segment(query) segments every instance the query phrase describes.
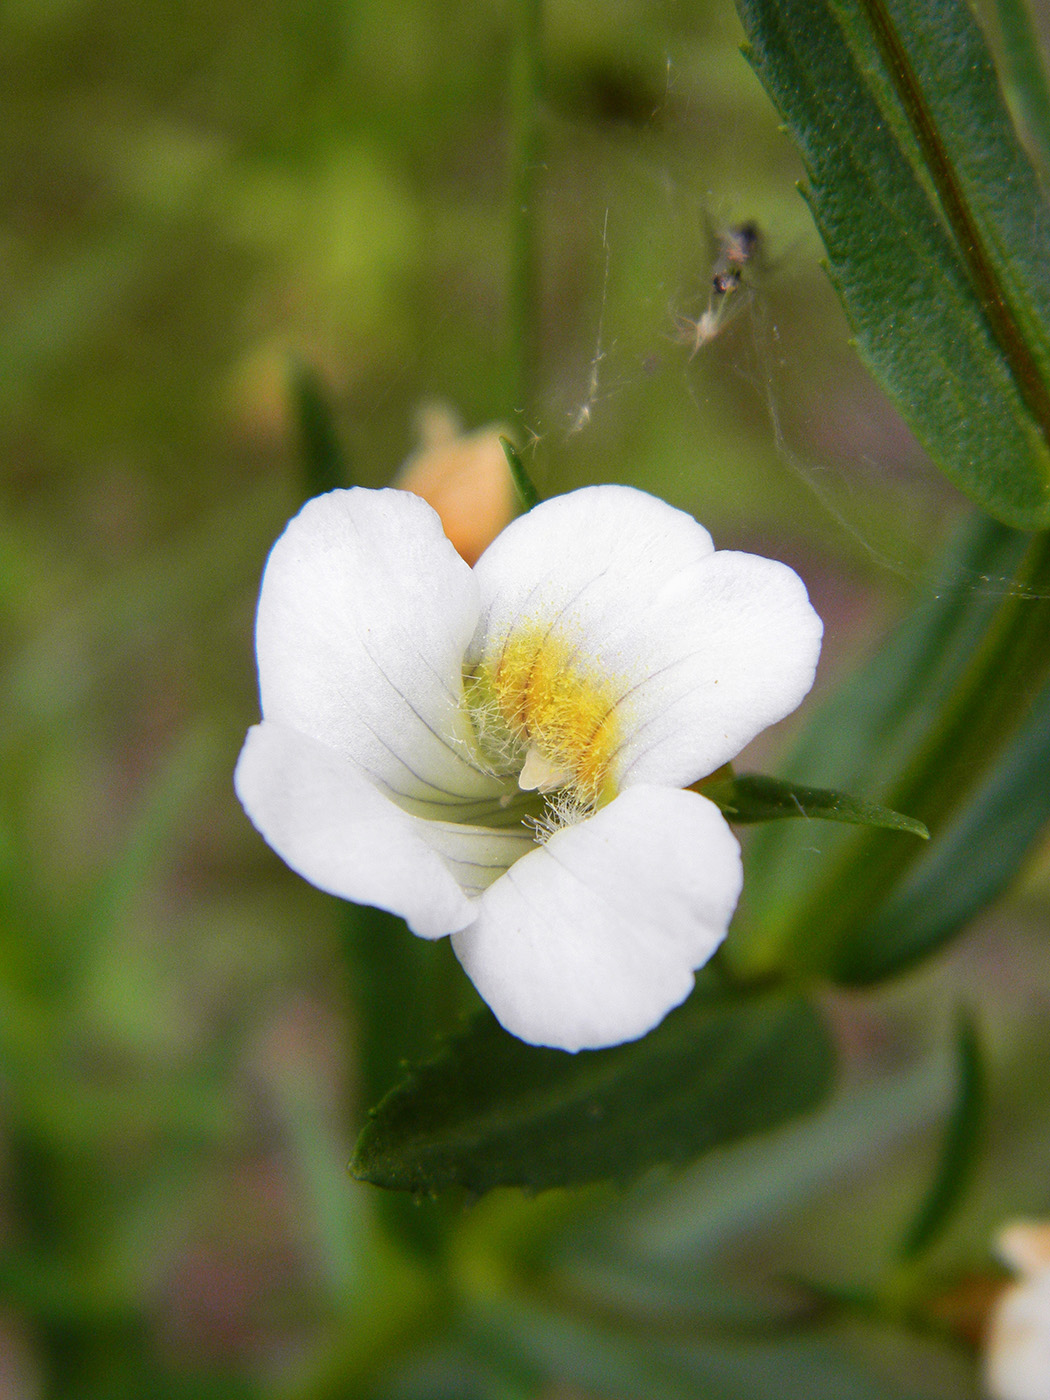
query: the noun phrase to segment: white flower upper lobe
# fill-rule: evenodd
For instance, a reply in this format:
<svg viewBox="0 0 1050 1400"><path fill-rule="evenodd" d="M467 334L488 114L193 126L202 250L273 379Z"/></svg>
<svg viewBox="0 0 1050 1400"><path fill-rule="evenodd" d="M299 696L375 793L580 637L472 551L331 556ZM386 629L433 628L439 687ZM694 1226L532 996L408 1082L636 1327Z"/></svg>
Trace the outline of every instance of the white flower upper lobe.
<svg viewBox="0 0 1050 1400"><path fill-rule="evenodd" d="M551 499L508 526L471 571L443 536L438 518L421 500L398 491L341 490L308 502L274 547L264 577L256 624L263 723L251 730L236 771L236 789L255 826L292 868L325 891L400 913L421 937L452 935L457 956L505 1028L527 1041L573 1050L613 1044L642 1035L690 993L694 970L708 960L725 934L741 885L739 847L714 804L684 788L728 761L758 732L794 709L812 685L822 630L798 576L781 564L743 553L715 552L709 536L691 517L636 489L601 485Z"/></svg>

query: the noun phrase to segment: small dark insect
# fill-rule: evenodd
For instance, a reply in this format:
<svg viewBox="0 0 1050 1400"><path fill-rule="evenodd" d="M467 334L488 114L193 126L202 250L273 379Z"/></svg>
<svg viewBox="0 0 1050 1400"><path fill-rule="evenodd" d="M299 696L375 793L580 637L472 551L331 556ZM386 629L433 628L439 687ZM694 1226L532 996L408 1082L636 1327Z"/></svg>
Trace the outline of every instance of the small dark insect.
<svg viewBox="0 0 1050 1400"><path fill-rule="evenodd" d="M760 233L756 223L747 222L727 229L718 236L719 255L713 269L713 287L718 294L726 294L739 288L745 266L753 260L759 249Z"/></svg>
<svg viewBox="0 0 1050 1400"><path fill-rule="evenodd" d="M745 268L756 260L760 252L762 239L758 225L751 220L722 230L717 236L718 255L712 267L711 282L712 290L707 307L699 318L685 317L677 318L676 327L680 341L692 346L690 358L696 355L700 348L715 338L732 317L727 315L728 297L739 289L744 281Z"/></svg>
<svg viewBox="0 0 1050 1400"><path fill-rule="evenodd" d="M716 271L713 277L713 286L716 293L723 295L734 291L739 287L741 279L741 271L735 267L729 269Z"/></svg>

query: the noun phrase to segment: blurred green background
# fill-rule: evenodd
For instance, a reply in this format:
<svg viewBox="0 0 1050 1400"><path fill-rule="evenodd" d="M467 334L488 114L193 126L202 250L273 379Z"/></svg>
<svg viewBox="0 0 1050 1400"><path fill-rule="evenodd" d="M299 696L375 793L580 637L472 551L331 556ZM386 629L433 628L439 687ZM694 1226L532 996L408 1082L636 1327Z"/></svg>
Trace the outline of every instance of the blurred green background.
<svg viewBox="0 0 1050 1400"><path fill-rule="evenodd" d="M383 485L413 447L420 408L442 399L472 427L497 419L514 424L544 494L600 480L643 485L700 517L721 545L773 553L801 570L828 630L822 689L867 651L911 598L939 588L927 563L962 510L855 358L801 198L794 152L739 51L741 34L729 0L551 0L545 15L547 91L543 112L541 386L525 422L510 396L508 94L514 17L497 0L314 0L130 6L121 0L8 0L0 25L0 439L4 463L0 523L0 785L0 1397L182 1395L778 1395L814 1346L826 1360L828 1396L903 1395L920 1363L944 1395L968 1394L970 1383L929 1340L803 1332L790 1355L732 1340L777 1278L863 1280L929 1175L934 1126L949 1094L944 1040L956 996L978 1001L994 1052L993 1133L971 1207L942 1249L946 1293L988 1282L987 1235L1007 1213L1048 1209L1047 863L1034 863L1009 907L907 985L832 1003L846 1059L841 1096L826 1116L629 1192L398 1206L343 1171L364 1112L340 909L285 870L251 829L232 796L231 769L256 705L251 619L265 553L306 490L287 383L293 355L315 367L331 398L356 482ZM695 354L689 326L706 308L719 229L753 218L764 242L718 338ZM412 1257L436 1231L454 1235L453 1296L436 1296ZM756 744L753 764L774 772L795 722ZM638 1347L660 1343L673 1358L641 1371ZM390 991L409 1049L417 1017Z"/></svg>

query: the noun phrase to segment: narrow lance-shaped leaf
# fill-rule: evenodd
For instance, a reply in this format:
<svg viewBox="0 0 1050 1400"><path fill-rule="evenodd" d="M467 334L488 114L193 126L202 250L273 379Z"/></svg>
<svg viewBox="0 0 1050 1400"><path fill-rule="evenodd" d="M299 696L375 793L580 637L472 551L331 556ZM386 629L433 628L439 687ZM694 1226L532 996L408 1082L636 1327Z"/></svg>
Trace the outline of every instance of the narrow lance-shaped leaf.
<svg viewBox="0 0 1050 1400"><path fill-rule="evenodd" d="M787 818L823 819L854 825L872 826L928 838L927 828L917 820L874 803L858 799L834 790L814 788L759 774L739 774L714 783L699 785L698 790L717 805L730 822L754 823Z"/></svg>
<svg viewBox="0 0 1050 1400"><path fill-rule="evenodd" d="M843 948L836 969L837 980L852 984L868 984L901 972L948 941L1005 891L1050 819L1050 685L1046 685L1028 719L970 805L939 838L871 919L861 924Z"/></svg>
<svg viewBox="0 0 1050 1400"><path fill-rule="evenodd" d="M934 947L1003 887L1041 825L1039 769L1033 758L1040 732L1034 712L1002 754L997 775L981 778L995 752L992 737L981 740L979 752L950 751L945 757L962 766L976 796L928 847L892 836L839 826L775 822L757 830L748 844L743 916L727 951L740 970L755 976L778 966L792 944L813 942L813 886L840 872L821 919L824 923L855 883L858 864L873 859L872 841L893 849L910 890L911 870L934 872L955 846L955 872L944 886L928 885L931 900L941 906L897 910L906 917L892 926L880 915L890 884L863 905L853 935L839 953L839 972L847 980L867 980ZM954 693L959 690L987 632L1004 612L1036 619L1048 604L1012 586L1030 541L988 519L973 518L924 584L921 603L867 664L817 711L787 767L794 777L817 786L833 781L882 795L897 776L911 768ZM977 865L966 866L964 836L977 838L968 810L983 832L984 850L995 853L975 885ZM1029 658L1027 679L1010 683L1018 702L1031 692L1033 658ZM1009 720L1009 697L993 706L993 719ZM910 929L907 921L920 914L927 927ZM984 698L988 687L973 692Z"/></svg>
<svg viewBox="0 0 1050 1400"><path fill-rule="evenodd" d="M469 1337L481 1359L507 1356L530 1378L531 1392L656 1400L848 1400L942 1400L973 1396L971 1363L944 1340L854 1315L805 1325L731 1323L720 1328L676 1308L670 1317L649 1303L630 1313L584 1296L577 1308L557 1307L532 1288L511 1299L491 1288L468 1299Z"/></svg>
<svg viewBox="0 0 1050 1400"><path fill-rule="evenodd" d="M823 1021L806 1001L790 996L731 997L708 971L691 999L642 1040L605 1050L572 1054L529 1046L506 1034L488 1014L479 1017L434 1059L420 1066L374 1110L358 1142L351 1169L357 1177L391 1188L427 1194L458 1185L478 1194L500 1185L534 1190L578 1185L603 1179L626 1180L657 1164L686 1162L706 1149L781 1123L816 1105L830 1086L834 1057Z"/></svg>
<svg viewBox="0 0 1050 1400"><path fill-rule="evenodd" d="M1045 171L1050 169L1050 95L1038 39L1025 0L997 0L996 7L1005 61L1007 85L1020 116L1020 120L1034 146Z"/></svg>
<svg viewBox="0 0 1050 1400"><path fill-rule="evenodd" d="M960 14L962 0L936 0L927 23L909 10L919 35L900 47L897 16L876 0L738 0L753 63L800 146L809 178L807 197L828 253L829 270L857 336L858 349L937 464L960 488L1001 520L1025 529L1050 524L1050 396L1046 387L1049 290L1036 253L1017 255L1018 228L1046 225L1045 209L1027 161L1009 130L978 29ZM976 69L972 81L946 65L928 30L939 23ZM993 127L989 154L976 149L985 129L971 117L950 140L941 128L973 99L973 110ZM950 100L930 93L941 82L953 88ZM970 90L983 84L980 100Z"/></svg>
<svg viewBox="0 0 1050 1400"><path fill-rule="evenodd" d="M1005 352L1027 405L1046 433L1050 417L1050 270L1044 252L1050 236L1050 211L1029 160L1016 137L1002 97L989 50L971 9L961 0L831 0L883 113L914 152L914 164L931 178L943 214L997 340Z"/></svg>
<svg viewBox="0 0 1050 1400"><path fill-rule="evenodd" d="M912 812L925 821L937 840L962 819L986 781L992 781L997 763L1008 756L1011 744L1029 719L1033 701L1050 675L1050 533L1034 537L1010 589L1001 600L993 619L929 730L888 791L889 805ZM865 846L830 868L799 915L793 950L799 966L834 974L851 958L873 913L916 863L916 852L903 853L878 832L863 831Z"/></svg>

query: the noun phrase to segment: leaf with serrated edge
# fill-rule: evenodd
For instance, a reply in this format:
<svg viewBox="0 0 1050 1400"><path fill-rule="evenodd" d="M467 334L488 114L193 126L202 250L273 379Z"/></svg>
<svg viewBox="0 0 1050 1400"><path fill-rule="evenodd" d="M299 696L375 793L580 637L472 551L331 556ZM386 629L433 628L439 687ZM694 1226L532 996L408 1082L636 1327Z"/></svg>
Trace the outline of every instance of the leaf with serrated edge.
<svg viewBox="0 0 1050 1400"><path fill-rule="evenodd" d="M850 47L833 5L805 0L737 0L750 41L749 58L797 140L809 178L807 198L828 253L828 270L856 333L858 349L936 463L968 495L1004 522L1029 530L1050 524L1050 456L1041 404L1046 391L1031 363L1031 353L1009 299L1000 287L976 286L973 270L940 206L935 177L916 167L916 141L905 138L879 105L880 85ZM1004 339L1004 324L1017 331Z"/></svg>
<svg viewBox="0 0 1050 1400"><path fill-rule="evenodd" d="M834 1055L821 1017L803 998L783 996L731 997L708 971L692 997L645 1038L627 1045L576 1054L528 1046L505 1033L488 1013L477 1018L434 1059L416 1068L372 1113L360 1137L351 1167L355 1176L389 1188L429 1194L457 1186L479 1194L498 1186L516 1186L532 1191L609 1179L625 1181L658 1164L684 1163L709 1148L776 1125L814 1107L830 1087Z"/></svg>
<svg viewBox="0 0 1050 1400"><path fill-rule="evenodd" d="M1035 394L1028 406L1046 429L1050 407L1045 386L1050 379L1050 269L1044 252L1050 240L1050 210L1033 169L1013 130L987 45L970 7L959 0L830 0L883 113L904 143L914 150L913 163L927 170L942 210L1000 343L1014 364L1019 383L1029 376L1033 382L1021 391Z"/></svg>

